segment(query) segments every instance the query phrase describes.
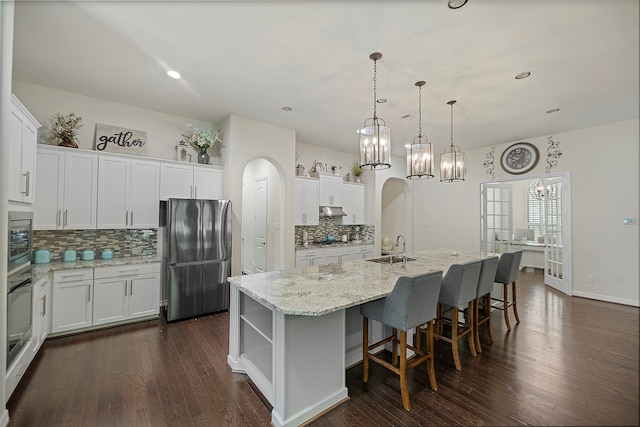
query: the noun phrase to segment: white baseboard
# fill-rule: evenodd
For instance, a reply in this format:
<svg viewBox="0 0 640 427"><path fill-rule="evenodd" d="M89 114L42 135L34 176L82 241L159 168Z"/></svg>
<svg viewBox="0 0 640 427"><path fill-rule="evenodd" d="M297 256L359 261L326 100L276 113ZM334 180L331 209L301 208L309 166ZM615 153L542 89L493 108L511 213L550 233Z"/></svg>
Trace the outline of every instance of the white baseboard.
<svg viewBox="0 0 640 427"><path fill-rule="evenodd" d="M636 307L640 307L640 300L633 300L624 298L620 298L612 297L604 295L578 291L573 290L573 296L581 297L585 298L614 303L632 306Z"/></svg>
<svg viewBox="0 0 640 427"><path fill-rule="evenodd" d="M8 411L4 408L2 408L0 414L0 427L5 427L8 425L9 421L9 415Z"/></svg>

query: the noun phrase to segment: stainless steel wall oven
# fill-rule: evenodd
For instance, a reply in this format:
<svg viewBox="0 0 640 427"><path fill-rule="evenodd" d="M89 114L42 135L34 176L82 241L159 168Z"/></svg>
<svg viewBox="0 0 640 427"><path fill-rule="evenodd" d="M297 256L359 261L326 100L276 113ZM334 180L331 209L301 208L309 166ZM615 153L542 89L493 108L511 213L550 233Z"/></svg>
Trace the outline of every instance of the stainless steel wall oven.
<svg viewBox="0 0 640 427"><path fill-rule="evenodd" d="M32 335L32 312L33 290L31 278L32 227L32 214L28 212L9 212L8 261L7 296L7 369L24 346L28 343Z"/></svg>

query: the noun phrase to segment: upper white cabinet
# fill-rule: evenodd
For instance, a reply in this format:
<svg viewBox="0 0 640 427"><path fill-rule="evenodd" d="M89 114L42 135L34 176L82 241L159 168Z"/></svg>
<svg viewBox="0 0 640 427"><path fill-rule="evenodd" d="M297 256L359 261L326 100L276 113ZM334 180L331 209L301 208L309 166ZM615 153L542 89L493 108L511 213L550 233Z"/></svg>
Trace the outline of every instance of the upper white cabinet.
<svg viewBox="0 0 640 427"><path fill-rule="evenodd" d="M365 188L363 184L349 184L345 183L343 186L343 211L348 215L342 218L342 225L349 225L364 224L364 200Z"/></svg>
<svg viewBox="0 0 640 427"><path fill-rule="evenodd" d="M160 191L160 200L166 200L172 198L222 199L222 170L214 167L206 166L193 166L188 164L170 163L162 163L161 168Z"/></svg>
<svg viewBox="0 0 640 427"><path fill-rule="evenodd" d="M13 94L11 100L11 109L9 121L9 160L8 164L9 170L8 178L9 188L8 199L12 201L30 203L34 202L35 184L35 171L37 136L37 131L40 125Z"/></svg>
<svg viewBox="0 0 640 427"><path fill-rule="evenodd" d="M294 185L295 192L294 197L294 219L295 225L319 225L319 206L318 202L319 196L319 181L315 179L301 178L295 178Z"/></svg>
<svg viewBox="0 0 640 427"><path fill-rule="evenodd" d="M77 149L63 149L51 147L39 146L37 153L38 177L36 184L36 198L33 208L35 229L96 229L98 155Z"/></svg>
<svg viewBox="0 0 640 427"><path fill-rule="evenodd" d="M338 175L327 175L319 174L319 206L329 206L342 207L343 201L343 178Z"/></svg>
<svg viewBox="0 0 640 427"><path fill-rule="evenodd" d="M159 203L160 163L153 161L135 159L135 158L99 155L98 190L97 228L108 229L137 228L158 228Z"/></svg>

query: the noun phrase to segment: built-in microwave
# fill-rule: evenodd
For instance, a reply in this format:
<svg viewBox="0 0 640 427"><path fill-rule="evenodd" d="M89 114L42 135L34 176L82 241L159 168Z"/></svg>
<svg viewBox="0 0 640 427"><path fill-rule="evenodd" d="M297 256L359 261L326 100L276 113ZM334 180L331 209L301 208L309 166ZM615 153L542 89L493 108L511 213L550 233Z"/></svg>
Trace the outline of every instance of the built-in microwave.
<svg viewBox="0 0 640 427"><path fill-rule="evenodd" d="M32 226L33 216L31 212L9 212L8 243L8 264L7 269L9 273L31 262L32 246Z"/></svg>

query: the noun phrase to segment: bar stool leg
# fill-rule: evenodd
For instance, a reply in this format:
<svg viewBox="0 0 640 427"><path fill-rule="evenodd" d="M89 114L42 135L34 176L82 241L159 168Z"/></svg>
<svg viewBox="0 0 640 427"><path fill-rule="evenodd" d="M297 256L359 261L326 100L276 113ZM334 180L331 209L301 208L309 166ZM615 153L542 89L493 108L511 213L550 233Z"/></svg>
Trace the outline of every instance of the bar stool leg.
<svg viewBox="0 0 640 427"><path fill-rule="evenodd" d="M435 360L434 349L434 332L435 322L431 321L427 323L427 341L425 346L426 350L430 355L427 367L428 371L429 379L432 390L437 390L437 385L435 373L434 358Z"/></svg>
<svg viewBox="0 0 640 427"><path fill-rule="evenodd" d="M512 304L517 324L518 323L520 323L519 315L517 310L516 295L516 281L512 282L512 297L513 299Z"/></svg>
<svg viewBox="0 0 640 427"><path fill-rule="evenodd" d="M369 352L368 347L369 346L368 341L368 318L363 316L363 381L365 384L368 380L369 372L369 360L368 356Z"/></svg>
<svg viewBox="0 0 640 427"><path fill-rule="evenodd" d="M473 357L477 357L477 354L475 344L475 336L474 327L475 323L474 316L474 309L475 305L473 301L468 303L467 311L468 315L467 324L470 330L467 332L468 338L468 342L471 354Z"/></svg>
<svg viewBox="0 0 640 427"><path fill-rule="evenodd" d="M475 299L477 300L472 301L473 306L474 316L473 335L477 352L480 353L482 352L482 349L479 337L479 318L480 320L479 313L479 299Z"/></svg>
<svg viewBox="0 0 640 427"><path fill-rule="evenodd" d="M508 285L503 285L503 309L505 321L508 330L511 331L511 326L509 321L508 308Z"/></svg>
<svg viewBox="0 0 640 427"><path fill-rule="evenodd" d="M407 359L406 355L407 347L407 331L400 331L400 378L401 394L404 407L407 411L410 411L411 406L408 389L407 378Z"/></svg>
<svg viewBox="0 0 640 427"><path fill-rule="evenodd" d="M459 356L458 345L458 311L456 307L451 310L452 316L451 314L452 320L451 318L452 326L452 334L451 338L452 350L454 361L455 366L458 371L461 371L461 364Z"/></svg>

